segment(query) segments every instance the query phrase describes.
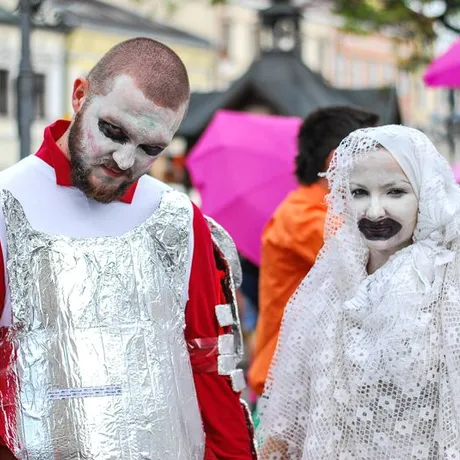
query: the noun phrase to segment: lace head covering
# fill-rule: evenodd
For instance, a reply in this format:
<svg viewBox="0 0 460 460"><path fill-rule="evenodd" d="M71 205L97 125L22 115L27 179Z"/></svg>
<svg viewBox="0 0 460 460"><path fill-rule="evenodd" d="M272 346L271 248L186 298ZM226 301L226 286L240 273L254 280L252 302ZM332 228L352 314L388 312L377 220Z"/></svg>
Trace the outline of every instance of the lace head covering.
<svg viewBox="0 0 460 460"><path fill-rule="evenodd" d="M460 189L456 184L448 164L425 135L415 129L391 125L355 131L342 141L335 154L327 174L330 186L324 245L313 268L289 301L284 317L277 348L260 406L261 418L259 437L263 459L349 460L460 459ZM390 153L407 176L419 201L418 217L412 244L398 251L372 275L367 274L368 251L358 228L349 185L350 175L357 162L382 146Z"/></svg>

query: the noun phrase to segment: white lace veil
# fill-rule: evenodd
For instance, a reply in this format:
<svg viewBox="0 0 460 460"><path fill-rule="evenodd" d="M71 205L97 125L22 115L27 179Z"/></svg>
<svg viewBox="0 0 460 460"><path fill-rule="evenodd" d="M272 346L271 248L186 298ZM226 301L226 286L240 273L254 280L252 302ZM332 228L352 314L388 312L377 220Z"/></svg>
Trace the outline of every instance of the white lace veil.
<svg viewBox="0 0 460 460"><path fill-rule="evenodd" d="M392 125L355 131L339 145L327 174L330 186L324 245L315 265L289 301L284 317L277 349L260 406L261 424L258 433L263 459L349 460L460 459L460 189L455 182L448 164L425 135L415 129ZM350 205L352 198L349 186L350 173L357 161L380 146L389 151L408 177L419 200L419 214L412 244L394 254L387 263L370 276L366 272L368 253L357 227L356 217Z"/></svg>

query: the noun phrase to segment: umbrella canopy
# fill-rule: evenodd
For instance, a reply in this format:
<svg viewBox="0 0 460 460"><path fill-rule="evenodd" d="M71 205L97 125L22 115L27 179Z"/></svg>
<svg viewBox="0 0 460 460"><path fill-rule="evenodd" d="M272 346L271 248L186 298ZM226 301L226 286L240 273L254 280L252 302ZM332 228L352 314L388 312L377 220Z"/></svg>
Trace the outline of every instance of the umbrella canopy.
<svg viewBox="0 0 460 460"><path fill-rule="evenodd" d="M458 39L445 53L432 61L425 73L423 79L428 86L440 86L450 88L460 87L460 39Z"/></svg>
<svg viewBox="0 0 460 460"><path fill-rule="evenodd" d="M201 195L203 212L216 220L231 234L240 253L255 264L260 265L260 250L262 230L276 208L291 190L297 186L294 174L297 133L301 122L301 118L250 114L242 112L218 111L187 158L187 165L193 183Z"/></svg>
<svg viewBox="0 0 460 460"><path fill-rule="evenodd" d="M452 169L456 182L460 184L460 163L457 163L452 166Z"/></svg>

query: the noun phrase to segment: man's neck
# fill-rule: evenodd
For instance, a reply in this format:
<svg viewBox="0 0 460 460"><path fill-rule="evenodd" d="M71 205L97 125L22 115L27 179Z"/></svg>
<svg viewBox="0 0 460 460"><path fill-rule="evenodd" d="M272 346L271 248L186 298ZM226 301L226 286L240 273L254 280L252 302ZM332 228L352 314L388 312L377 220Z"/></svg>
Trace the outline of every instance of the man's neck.
<svg viewBox="0 0 460 460"><path fill-rule="evenodd" d="M320 177L316 182L316 184L320 185L322 188L328 191L329 190L329 186L327 178L323 177Z"/></svg>
<svg viewBox="0 0 460 460"><path fill-rule="evenodd" d="M64 133L56 142L56 144L59 148L64 154L66 158L70 161L70 157L68 145L69 132L70 128L64 132Z"/></svg>

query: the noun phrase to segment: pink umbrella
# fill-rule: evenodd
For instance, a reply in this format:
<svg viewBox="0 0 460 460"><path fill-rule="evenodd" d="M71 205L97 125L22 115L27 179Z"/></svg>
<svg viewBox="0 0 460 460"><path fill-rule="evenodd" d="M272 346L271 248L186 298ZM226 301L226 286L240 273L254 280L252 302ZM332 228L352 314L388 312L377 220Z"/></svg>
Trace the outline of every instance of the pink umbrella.
<svg viewBox="0 0 460 460"><path fill-rule="evenodd" d="M423 79L428 86L441 86L451 88L460 87L460 39L458 39L444 54L432 61L425 73Z"/></svg>
<svg viewBox="0 0 460 460"><path fill-rule="evenodd" d="M452 169L455 179L457 183L460 183L460 163L458 163L453 165L452 164Z"/></svg>
<svg viewBox="0 0 460 460"><path fill-rule="evenodd" d="M253 263L260 265L260 246L262 230L276 208L289 192L296 187L294 172L297 133L301 122L300 118L250 114L240 112L218 111L187 158L187 165L194 185L201 194L203 212L216 220L231 234L239 251Z"/></svg>

